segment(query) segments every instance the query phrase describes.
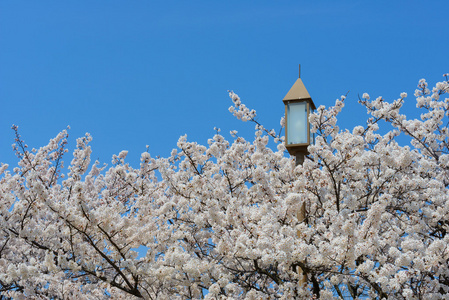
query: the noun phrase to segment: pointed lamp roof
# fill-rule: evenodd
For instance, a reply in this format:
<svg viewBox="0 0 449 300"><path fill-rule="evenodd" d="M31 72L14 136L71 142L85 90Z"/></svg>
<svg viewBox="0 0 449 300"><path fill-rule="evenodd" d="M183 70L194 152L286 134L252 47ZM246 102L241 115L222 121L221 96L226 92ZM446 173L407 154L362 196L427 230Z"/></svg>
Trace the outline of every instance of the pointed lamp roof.
<svg viewBox="0 0 449 300"><path fill-rule="evenodd" d="M298 78L287 94L283 100L285 104L288 101L300 100L307 101L311 104L313 110L316 109L312 99L309 94L300 77L300 64L299 66L299 76Z"/></svg>

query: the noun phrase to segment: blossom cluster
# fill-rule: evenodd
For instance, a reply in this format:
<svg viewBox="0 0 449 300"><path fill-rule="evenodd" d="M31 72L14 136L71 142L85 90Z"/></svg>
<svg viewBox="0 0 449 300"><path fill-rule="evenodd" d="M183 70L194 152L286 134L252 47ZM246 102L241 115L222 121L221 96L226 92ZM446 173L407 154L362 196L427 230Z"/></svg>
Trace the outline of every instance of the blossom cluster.
<svg viewBox="0 0 449 300"><path fill-rule="evenodd" d="M181 137L175 150L166 158L154 158L147 152L142 153L139 166L135 168L126 162L127 150L114 155L110 167L91 160L90 135L78 139L68 171L64 169L63 159L66 152L68 132L64 130L42 148L29 150L14 126L16 137L14 148L19 159L18 166L11 168L6 164L0 165L0 295L17 299L133 299L313 299L443 299L449 292L449 134L447 126L449 117L448 81L439 82L430 90L422 79L415 94L418 108L423 111L420 120L409 119L400 112L406 93L390 103L380 97L373 100L365 93L360 101L369 114L366 124L347 130L339 130L337 119L345 103L345 97L338 98L333 107L320 106L309 120L317 137L302 165L296 165L281 142L274 151L268 146L271 138L283 139L257 124L255 138L249 141L233 131L234 139L229 141L217 131L205 146ZM257 113L243 105L239 97L230 92L234 106L229 110L242 121L254 121ZM402 134L410 136L410 145L400 145L395 138ZM381 124L391 128L380 133ZM298 217L300 209L304 209L304 217Z"/></svg>

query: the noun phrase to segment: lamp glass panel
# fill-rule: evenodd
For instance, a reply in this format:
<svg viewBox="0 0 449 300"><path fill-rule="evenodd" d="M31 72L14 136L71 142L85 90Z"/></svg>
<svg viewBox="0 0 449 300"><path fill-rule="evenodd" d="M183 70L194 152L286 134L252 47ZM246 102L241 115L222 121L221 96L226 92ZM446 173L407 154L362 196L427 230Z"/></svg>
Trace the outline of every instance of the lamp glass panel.
<svg viewBox="0 0 449 300"><path fill-rule="evenodd" d="M307 102L301 102L299 103L287 103L287 135L288 133L287 140L288 144L303 144L308 143L308 128L307 124L308 120L307 115Z"/></svg>

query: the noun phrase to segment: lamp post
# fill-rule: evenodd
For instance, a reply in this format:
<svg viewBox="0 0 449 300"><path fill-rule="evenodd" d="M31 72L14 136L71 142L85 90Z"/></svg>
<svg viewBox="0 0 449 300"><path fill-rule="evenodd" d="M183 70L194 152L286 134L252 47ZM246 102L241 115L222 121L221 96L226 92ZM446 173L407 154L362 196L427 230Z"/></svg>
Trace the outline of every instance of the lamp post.
<svg viewBox="0 0 449 300"><path fill-rule="evenodd" d="M316 109L315 105L312 100L300 77L300 64L299 67L299 77L284 98L283 101L285 105L285 144L290 155L294 155L296 159L296 166L304 162L304 158L308 153L307 149L309 145L314 143L314 137L310 130L309 116L312 111ZM303 203L297 213L298 222L303 222L305 219L305 203ZM303 274L302 280L298 282L301 288L306 284L306 279L305 275L299 266L297 269L298 274ZM299 230L297 233L298 238L302 237Z"/></svg>

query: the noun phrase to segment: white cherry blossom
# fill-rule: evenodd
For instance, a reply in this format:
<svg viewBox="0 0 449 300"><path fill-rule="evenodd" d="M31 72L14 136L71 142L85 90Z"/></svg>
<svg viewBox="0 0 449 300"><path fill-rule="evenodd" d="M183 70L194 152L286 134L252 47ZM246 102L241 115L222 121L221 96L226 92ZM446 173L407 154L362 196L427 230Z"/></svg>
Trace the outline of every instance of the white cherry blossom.
<svg viewBox="0 0 449 300"><path fill-rule="evenodd" d="M317 137L303 164L298 166L286 152L282 136L258 123L256 112L246 107L235 93L229 92L234 105L229 110L239 119L256 123L255 138L249 141L232 130L233 140L229 141L217 131L205 146L188 140L187 136L180 137L176 147L167 158L155 158L144 151L137 169L126 162L127 150L114 155L110 167L91 160L90 134L78 139L71 162L66 169L63 162L67 149L68 130L64 130L42 148L29 150L14 125L16 140L13 147L19 159L17 166L0 164L0 295L16 299L278 299L444 299L449 292L449 178L448 81L439 82L431 90L425 80L420 80L415 92L417 107L422 113L420 119L410 119L400 113L406 93L391 101L364 94L360 101L368 111L367 123L348 130L339 129L337 118L345 104L345 95L338 99L333 107L320 106L309 120ZM410 145L400 144L396 139L400 134L409 136ZM305 205L305 220L298 219L298 211ZM270 138L277 144L276 150L269 147Z"/></svg>

